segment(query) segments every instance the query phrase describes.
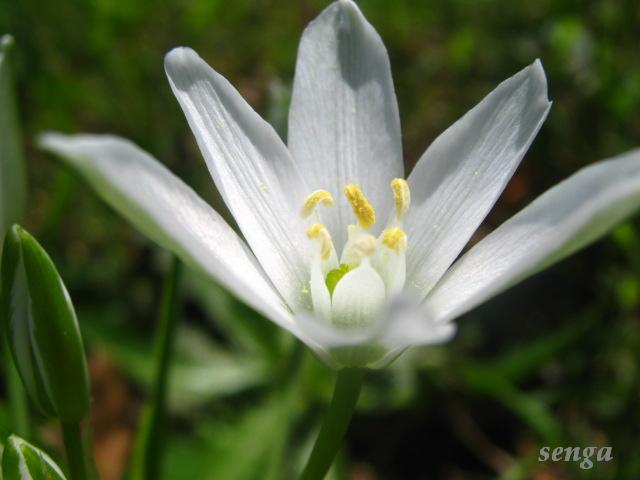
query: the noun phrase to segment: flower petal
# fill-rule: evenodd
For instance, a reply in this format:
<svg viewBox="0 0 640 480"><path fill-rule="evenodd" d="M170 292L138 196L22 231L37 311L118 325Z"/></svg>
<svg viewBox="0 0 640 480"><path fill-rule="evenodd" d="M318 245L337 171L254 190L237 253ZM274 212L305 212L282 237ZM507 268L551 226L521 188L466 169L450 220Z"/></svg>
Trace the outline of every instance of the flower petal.
<svg viewBox="0 0 640 480"><path fill-rule="evenodd" d="M75 167L107 202L141 231L163 247L175 253L186 263L202 271L225 286L241 299L286 329L297 332L290 313L261 270L256 260L246 245L218 214L189 187L155 159L128 140L108 135L77 135L69 136L49 132L38 139L41 147L61 157Z"/></svg>
<svg viewBox="0 0 640 480"><path fill-rule="evenodd" d="M301 292L301 286L309 282L308 263L305 259L310 245L304 234L305 228L297 213L305 197L309 193L287 149L275 132L242 98L229 82L207 65L192 49L177 48L166 54L165 67L169 81L193 132L217 187L256 256L278 290L292 308L297 309L308 303L308 297Z"/></svg>
<svg viewBox="0 0 640 480"><path fill-rule="evenodd" d="M387 52L378 34L351 0L340 0L331 4L307 27L300 42L289 119L288 145L295 159L299 163L309 188L329 190L338 201L337 207L325 213L337 249L341 250L346 238L346 228L349 223L354 223L351 210L341 191L348 183L358 183L375 208L383 212L388 211L393 204L388 182L395 177L403 177L402 151L399 116Z"/></svg>
<svg viewBox="0 0 640 480"><path fill-rule="evenodd" d="M546 79L541 63L537 61L502 83L474 108L438 137L423 155L409 177L412 199L412 206L405 221L409 244L407 263L408 284L414 287L423 299L454 260L487 214L507 184L547 115L551 104L547 99Z"/></svg>
<svg viewBox="0 0 640 480"><path fill-rule="evenodd" d="M386 346L391 350L403 349L412 346L427 345L445 342L451 339L456 330L455 324L438 322L433 318L428 310L409 295L399 294L388 303L384 316L386 320L384 329L380 336Z"/></svg>
<svg viewBox="0 0 640 480"><path fill-rule="evenodd" d="M549 190L481 241L455 263L426 299L425 304L438 320L445 321L456 317L512 286L527 277L546 268L600 237L616 224L640 207L640 148L609 160L600 162L583 169Z"/></svg>

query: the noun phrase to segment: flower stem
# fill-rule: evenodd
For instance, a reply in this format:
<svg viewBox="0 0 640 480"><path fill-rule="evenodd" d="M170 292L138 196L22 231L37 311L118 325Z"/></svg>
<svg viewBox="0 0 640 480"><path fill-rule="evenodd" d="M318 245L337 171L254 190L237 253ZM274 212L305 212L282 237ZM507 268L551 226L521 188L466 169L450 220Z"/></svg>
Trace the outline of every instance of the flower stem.
<svg viewBox="0 0 640 480"><path fill-rule="evenodd" d="M301 480L322 480L331 466L341 446L343 438L347 430L357 402L362 384L364 369L349 368L338 371L332 401L306 466L301 476Z"/></svg>
<svg viewBox="0 0 640 480"><path fill-rule="evenodd" d="M81 422L62 422L62 430L69 471L69 480L88 480L95 478L89 448L83 438Z"/></svg>
<svg viewBox="0 0 640 480"><path fill-rule="evenodd" d="M156 480L161 478L161 463L165 441L165 430L167 395L167 388L174 343L178 306L178 285L181 267L180 261L174 257L171 264L170 270L165 278L163 289L158 329L155 340L155 349L154 353L155 365L154 383L150 403L145 407L138 436L132 478L136 480Z"/></svg>

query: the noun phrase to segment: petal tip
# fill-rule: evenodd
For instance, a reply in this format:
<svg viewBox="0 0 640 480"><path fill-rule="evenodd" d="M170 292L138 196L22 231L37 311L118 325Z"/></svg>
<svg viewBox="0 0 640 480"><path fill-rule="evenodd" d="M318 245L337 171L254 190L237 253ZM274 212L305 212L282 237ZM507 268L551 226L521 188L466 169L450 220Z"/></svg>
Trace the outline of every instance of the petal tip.
<svg viewBox="0 0 640 480"><path fill-rule="evenodd" d="M360 9L355 1L351 0L339 0L336 2L338 5L338 12L344 15L348 15L351 21L368 23L364 17Z"/></svg>
<svg viewBox="0 0 640 480"><path fill-rule="evenodd" d="M320 19L319 23L330 22L337 18L345 18L344 15L348 15L350 16L355 15L355 18L359 18L361 14L360 10L356 3L352 0L336 0L330 4L309 24L305 30L316 23Z"/></svg>
<svg viewBox="0 0 640 480"><path fill-rule="evenodd" d="M358 8L356 4L353 0L339 0L336 2L341 8L345 8L358 9Z"/></svg>
<svg viewBox="0 0 640 480"><path fill-rule="evenodd" d="M55 149L57 144L59 144L66 136L60 133L47 131L38 134L35 139L35 143L37 147L41 149L50 151Z"/></svg>
<svg viewBox="0 0 640 480"><path fill-rule="evenodd" d="M546 74L541 61L539 58L536 58L529 68L531 77L536 84L541 88L541 92L544 96L549 106L551 105L548 95L548 91Z"/></svg>
<svg viewBox="0 0 640 480"><path fill-rule="evenodd" d="M198 54L192 49L190 47L180 46L181 47L176 47L169 51L165 56L164 60L165 70L168 71L177 69L184 65L195 58L199 58Z"/></svg>

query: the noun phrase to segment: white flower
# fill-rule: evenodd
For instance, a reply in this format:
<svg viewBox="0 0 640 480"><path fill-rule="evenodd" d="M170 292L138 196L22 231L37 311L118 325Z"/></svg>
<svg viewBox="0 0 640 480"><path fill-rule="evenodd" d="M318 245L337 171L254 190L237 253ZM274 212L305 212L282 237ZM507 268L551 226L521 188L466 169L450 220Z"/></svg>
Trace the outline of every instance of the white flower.
<svg viewBox="0 0 640 480"><path fill-rule="evenodd" d="M148 154L126 140L110 136L44 134L40 142L45 148L66 158L85 175L101 195L147 235L226 286L234 294L303 341L334 366L382 366L407 347L446 341L456 331L452 319L593 241L640 206L640 150L588 167L551 189L456 260L461 251L502 192L550 110L543 67L539 60L505 81L432 143L405 181L398 110L386 51L381 39L351 0L340 0L330 5L304 32L299 49L290 114L287 146L226 80L189 48L178 48L167 54L165 66L169 81L193 131L215 183L242 232L243 240L193 191Z"/></svg>

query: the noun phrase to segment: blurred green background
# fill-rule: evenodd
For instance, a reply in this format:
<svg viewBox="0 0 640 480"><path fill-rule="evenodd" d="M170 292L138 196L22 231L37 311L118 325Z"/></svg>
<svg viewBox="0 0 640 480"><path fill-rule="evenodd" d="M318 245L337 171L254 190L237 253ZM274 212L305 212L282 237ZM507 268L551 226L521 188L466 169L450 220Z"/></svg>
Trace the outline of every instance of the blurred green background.
<svg viewBox="0 0 640 480"><path fill-rule="evenodd" d="M173 46L190 45L239 89L243 96L283 134L298 41L304 26L327 5L327 1L117 0L0 0L0 32L12 33L16 40L14 71L28 157L30 196L27 225L54 258L74 299L90 355L94 396L93 411L96 457L105 480L124 477L140 409L150 381L152 339L166 257L103 204L75 174L33 147L33 137L43 130L114 133L130 138L163 162L224 212L194 141L162 70L163 55ZM637 220L620 226L605 240L520 285L460 319L458 336L447 346L406 352L390 369L370 374L334 478L371 479L518 479L640 479L640 323L640 224ZM362 0L358 4L388 46L400 108L407 170L439 133L468 110L501 81L540 57L546 70L553 108L536 141L491 215L474 238L474 242L541 193L582 166L640 145L640 57L638 47L640 7L637 1L456 1ZM187 273L182 289L181 327L172 384L172 422L166 462L166 479L289 478L305 457L331 391L332 373L289 337L213 285ZM539 447L544 446L613 446L613 460L583 471L576 463L537 462ZM38 433L40 444L60 452L56 429L42 420ZM6 407L0 402L0 431L7 432Z"/></svg>

